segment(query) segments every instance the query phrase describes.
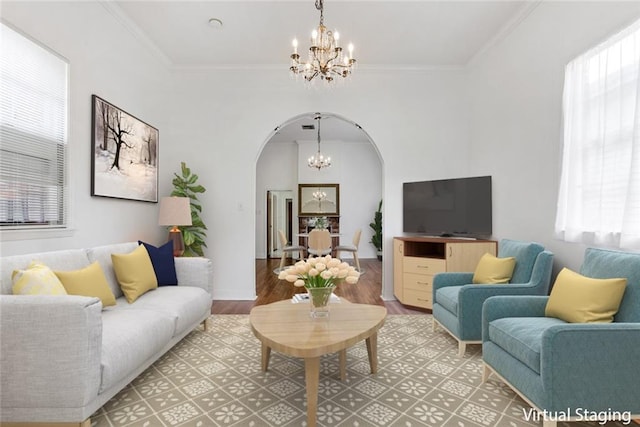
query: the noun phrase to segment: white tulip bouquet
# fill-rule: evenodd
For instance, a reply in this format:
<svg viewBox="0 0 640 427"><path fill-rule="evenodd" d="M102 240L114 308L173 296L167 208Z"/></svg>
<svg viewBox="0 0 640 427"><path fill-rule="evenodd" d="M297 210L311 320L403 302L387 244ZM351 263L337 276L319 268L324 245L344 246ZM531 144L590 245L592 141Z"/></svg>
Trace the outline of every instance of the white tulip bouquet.
<svg viewBox="0 0 640 427"><path fill-rule="evenodd" d="M293 286L310 288L333 287L339 282L343 280L349 284L353 284L357 283L360 273L353 267L337 258L333 258L329 255L322 257L311 257L304 261L300 261L280 272L278 278L294 284Z"/></svg>

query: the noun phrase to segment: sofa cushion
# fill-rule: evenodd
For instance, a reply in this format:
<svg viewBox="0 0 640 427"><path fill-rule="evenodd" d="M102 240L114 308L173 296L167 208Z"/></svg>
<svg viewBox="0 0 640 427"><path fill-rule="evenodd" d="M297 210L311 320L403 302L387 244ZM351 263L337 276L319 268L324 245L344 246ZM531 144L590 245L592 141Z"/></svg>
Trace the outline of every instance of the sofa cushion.
<svg viewBox="0 0 640 427"><path fill-rule="evenodd" d="M571 323L610 323L618 310L627 284L627 278L594 279L576 273L564 267L558 275L554 284L545 309L545 316L555 317Z"/></svg>
<svg viewBox="0 0 640 427"><path fill-rule="evenodd" d="M118 284L115 274L111 257L111 253L128 253L134 250L138 246L137 242L129 242L127 243L113 244L86 249L87 257L91 262L98 261L104 273L110 288L116 298L121 297L123 293Z"/></svg>
<svg viewBox="0 0 640 427"><path fill-rule="evenodd" d="M532 318L526 317L519 317L517 318L503 318L495 320L489 323L488 332L490 341L494 343L534 371L539 374L540 372L540 356L542 337L544 331L551 326L558 324L564 324L565 322L557 318L537 317Z"/></svg>
<svg viewBox="0 0 640 427"><path fill-rule="evenodd" d="M506 239L501 239L499 246L498 256L502 258L509 257L515 257L516 263L511 279L511 283L526 283L530 280L534 265L538 254L544 250L543 246L537 243L531 242L524 242Z"/></svg>
<svg viewBox="0 0 640 427"><path fill-rule="evenodd" d="M50 268L41 263L33 262L24 270L14 270L12 274L13 288L13 294L18 295L67 295L66 290L59 279Z"/></svg>
<svg viewBox="0 0 640 427"><path fill-rule="evenodd" d="M118 308L137 310L139 309L159 311L173 319L174 325L173 335L177 335L182 333L205 315L210 313L211 309L211 298L209 294L201 288L186 286L164 286L143 295L132 304L122 304Z"/></svg>
<svg viewBox="0 0 640 427"><path fill-rule="evenodd" d="M111 306L116 304L115 297L110 289L105 276L98 262L94 262L90 265L82 269L70 271L55 271L56 276L59 278L67 293L73 295L100 297L103 307Z"/></svg>
<svg viewBox="0 0 640 427"><path fill-rule="evenodd" d="M0 283L2 287L1 294L12 294L12 274L14 270L25 269L34 261L44 264L52 270L69 270L82 268L88 266L90 263L87 257L85 250L64 250L60 251L56 251L22 255L6 256L0 258Z"/></svg>
<svg viewBox="0 0 640 427"><path fill-rule="evenodd" d="M517 260L513 257L498 258L489 253L485 253L480 259L474 272L472 283L477 284L500 284L509 283Z"/></svg>
<svg viewBox="0 0 640 427"><path fill-rule="evenodd" d="M112 254L111 256L115 273L119 284L128 302L132 303L143 294L149 291L157 288L157 279L148 253L145 247L141 245L128 254Z"/></svg>
<svg viewBox="0 0 640 427"><path fill-rule="evenodd" d="M113 306L111 310L102 311L102 354L101 358L102 374L100 392L104 391L125 377L166 346L172 337L174 329L174 321L170 316L158 311L138 309L119 309ZM119 306L128 305L122 296L118 300Z"/></svg>
<svg viewBox="0 0 640 427"><path fill-rule="evenodd" d="M177 285L178 283L173 252L173 241L170 241L160 247L156 247L150 244L140 241L139 244L143 245L147 250L153 266L159 286Z"/></svg>
<svg viewBox="0 0 640 427"><path fill-rule="evenodd" d="M442 288L441 288L436 291L436 302L450 312L457 316L458 300L459 293L462 286L447 286Z"/></svg>

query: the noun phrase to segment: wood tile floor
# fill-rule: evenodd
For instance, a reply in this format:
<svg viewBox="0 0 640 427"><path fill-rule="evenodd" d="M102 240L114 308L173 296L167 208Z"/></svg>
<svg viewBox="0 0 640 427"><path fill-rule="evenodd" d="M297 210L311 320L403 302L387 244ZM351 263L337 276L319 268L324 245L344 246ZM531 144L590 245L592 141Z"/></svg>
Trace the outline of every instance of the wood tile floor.
<svg viewBox="0 0 640 427"><path fill-rule="evenodd" d="M212 314L248 314L254 305L260 305L291 298L295 292L305 292L304 288L297 288L288 282L279 280L272 271L279 266L280 259L256 259L256 300L252 301L242 300L237 301L227 300L213 300ZM382 281L382 262L375 259L361 259L360 264L365 273L361 275L358 283L354 285L344 284L338 285L335 292L338 296L343 297L354 303L361 303L386 306L389 314L418 314L428 312L403 305L397 301L383 301L381 297Z"/></svg>

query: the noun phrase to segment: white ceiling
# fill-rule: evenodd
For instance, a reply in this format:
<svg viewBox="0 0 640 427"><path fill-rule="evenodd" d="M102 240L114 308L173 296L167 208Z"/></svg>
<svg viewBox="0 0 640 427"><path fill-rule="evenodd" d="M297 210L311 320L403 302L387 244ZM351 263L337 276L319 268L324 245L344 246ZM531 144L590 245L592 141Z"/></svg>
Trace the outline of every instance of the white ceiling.
<svg viewBox="0 0 640 427"><path fill-rule="evenodd" d="M184 0L165 1L116 0L104 3L169 66L177 68L244 68L248 67L281 68L287 73L292 38L297 37L300 42L299 51L304 52L308 47L308 34L320 21L314 0L260 0L256 1L230 0L225 1L211 0L200 1ZM510 31L541 0L457 1L413 0L409 1L391 0L324 0L324 20L326 27L339 30L343 44L355 44L354 56L359 68L384 69L408 68L413 69L462 68L479 55L498 38ZM347 133L336 139L349 140L367 140L363 133L350 124L336 119L322 124L322 139L331 139L341 131ZM293 123L286 129L282 129L274 140L315 139L315 131L301 132L299 123ZM224 23L220 29L209 26L210 17L219 19Z"/></svg>

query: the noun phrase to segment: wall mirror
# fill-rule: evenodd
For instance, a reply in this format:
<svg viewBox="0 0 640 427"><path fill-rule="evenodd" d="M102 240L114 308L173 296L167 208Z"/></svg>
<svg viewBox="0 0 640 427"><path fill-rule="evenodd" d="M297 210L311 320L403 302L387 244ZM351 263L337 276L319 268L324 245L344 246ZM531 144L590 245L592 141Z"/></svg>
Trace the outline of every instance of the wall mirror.
<svg viewBox="0 0 640 427"><path fill-rule="evenodd" d="M298 184L298 216L337 216L340 214L339 207L339 184Z"/></svg>

